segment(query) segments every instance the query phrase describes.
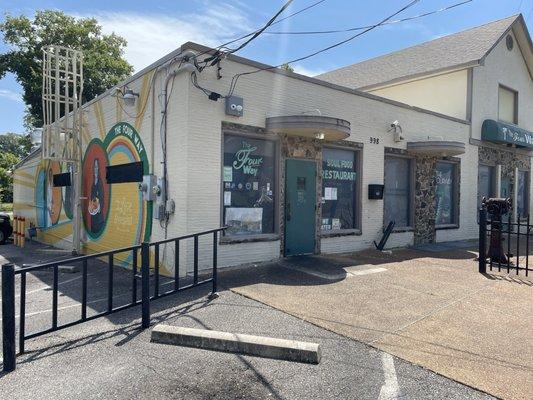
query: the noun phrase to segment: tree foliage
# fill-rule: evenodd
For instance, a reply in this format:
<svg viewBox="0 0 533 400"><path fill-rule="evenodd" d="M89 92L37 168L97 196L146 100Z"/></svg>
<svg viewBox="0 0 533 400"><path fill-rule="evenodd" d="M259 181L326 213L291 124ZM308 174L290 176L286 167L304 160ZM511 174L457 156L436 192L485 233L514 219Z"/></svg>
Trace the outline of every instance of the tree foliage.
<svg viewBox="0 0 533 400"><path fill-rule="evenodd" d="M31 147L31 142L28 136L24 136L11 133L0 135L0 202L4 202L11 203L13 200L13 181L12 172L16 164L29 154Z"/></svg>
<svg viewBox="0 0 533 400"><path fill-rule="evenodd" d="M25 121L26 126L42 126L42 105L41 96L42 74L42 50L44 46L55 44L83 51L84 59L84 82L83 101L89 100L121 81L132 73L133 68L123 57L123 50L126 45L126 40L115 34L102 34L102 28L94 18L76 18L59 11L37 11L33 19L23 16L14 17L6 14L4 21L0 25L0 32L9 49L6 53L0 55L0 79L8 72L13 73L23 88L23 99L27 106Z"/></svg>

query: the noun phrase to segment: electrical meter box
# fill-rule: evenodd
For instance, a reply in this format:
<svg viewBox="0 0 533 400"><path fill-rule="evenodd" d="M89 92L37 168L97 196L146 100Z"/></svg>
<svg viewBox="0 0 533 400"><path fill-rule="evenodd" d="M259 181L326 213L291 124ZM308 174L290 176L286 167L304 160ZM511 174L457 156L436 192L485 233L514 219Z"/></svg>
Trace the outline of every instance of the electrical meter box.
<svg viewBox="0 0 533 400"><path fill-rule="evenodd" d="M139 184L140 191L142 192L143 201L154 201L157 197L155 193L154 194L153 189L157 184L157 177L154 175L144 175L143 178L142 183Z"/></svg>

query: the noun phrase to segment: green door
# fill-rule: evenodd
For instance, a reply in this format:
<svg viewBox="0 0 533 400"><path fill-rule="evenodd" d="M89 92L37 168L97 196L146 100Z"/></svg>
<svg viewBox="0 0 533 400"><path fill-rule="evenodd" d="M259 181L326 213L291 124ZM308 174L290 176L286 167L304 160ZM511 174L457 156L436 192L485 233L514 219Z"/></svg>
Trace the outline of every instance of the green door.
<svg viewBox="0 0 533 400"><path fill-rule="evenodd" d="M285 256L308 254L313 254L315 246L315 220L316 198L316 163L312 161L289 159L286 163L285 200Z"/></svg>

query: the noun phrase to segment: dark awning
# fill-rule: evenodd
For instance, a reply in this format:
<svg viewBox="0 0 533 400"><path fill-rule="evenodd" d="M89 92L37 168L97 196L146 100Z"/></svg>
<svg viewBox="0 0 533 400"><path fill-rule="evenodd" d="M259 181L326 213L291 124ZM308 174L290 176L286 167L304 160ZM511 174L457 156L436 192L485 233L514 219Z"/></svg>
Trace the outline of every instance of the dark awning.
<svg viewBox="0 0 533 400"><path fill-rule="evenodd" d="M533 148L533 132L528 131L511 124L499 121L487 119L482 123L481 139L499 143L512 144L521 147Z"/></svg>

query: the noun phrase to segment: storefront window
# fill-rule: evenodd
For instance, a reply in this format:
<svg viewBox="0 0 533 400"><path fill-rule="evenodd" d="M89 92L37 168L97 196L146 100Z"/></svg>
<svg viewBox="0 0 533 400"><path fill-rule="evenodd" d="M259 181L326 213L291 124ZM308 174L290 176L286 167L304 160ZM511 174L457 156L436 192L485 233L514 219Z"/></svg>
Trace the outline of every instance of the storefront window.
<svg viewBox="0 0 533 400"><path fill-rule="evenodd" d="M395 227L406 227L410 226L411 204L411 160L407 158L387 156L385 160L384 201L384 222L386 226L391 221L395 221Z"/></svg>
<svg viewBox="0 0 533 400"><path fill-rule="evenodd" d="M442 225L451 224L455 223L456 176L455 171L456 166L452 163L442 162L437 162L436 167L436 216L435 225Z"/></svg>
<svg viewBox="0 0 533 400"><path fill-rule="evenodd" d="M225 234L232 236L266 234L275 232L275 203L276 171L276 143L272 141L251 138L231 135L224 135L223 191L223 209L224 223L228 228Z"/></svg>
<svg viewBox="0 0 533 400"><path fill-rule="evenodd" d="M483 165L479 165L478 174L478 200L477 207L480 208L481 204L483 198L489 198L494 196L494 172L495 168L492 166Z"/></svg>
<svg viewBox="0 0 533 400"><path fill-rule="evenodd" d="M522 217L526 217L529 212L528 208L528 191L529 187L528 182L528 175L527 171L518 171L517 202L517 212L518 216Z"/></svg>
<svg viewBox="0 0 533 400"><path fill-rule="evenodd" d="M323 177L322 186L322 218L321 227L323 231L346 229L354 229L356 226L356 184L357 180L356 161L356 152L348 150L323 148L322 177Z"/></svg>

